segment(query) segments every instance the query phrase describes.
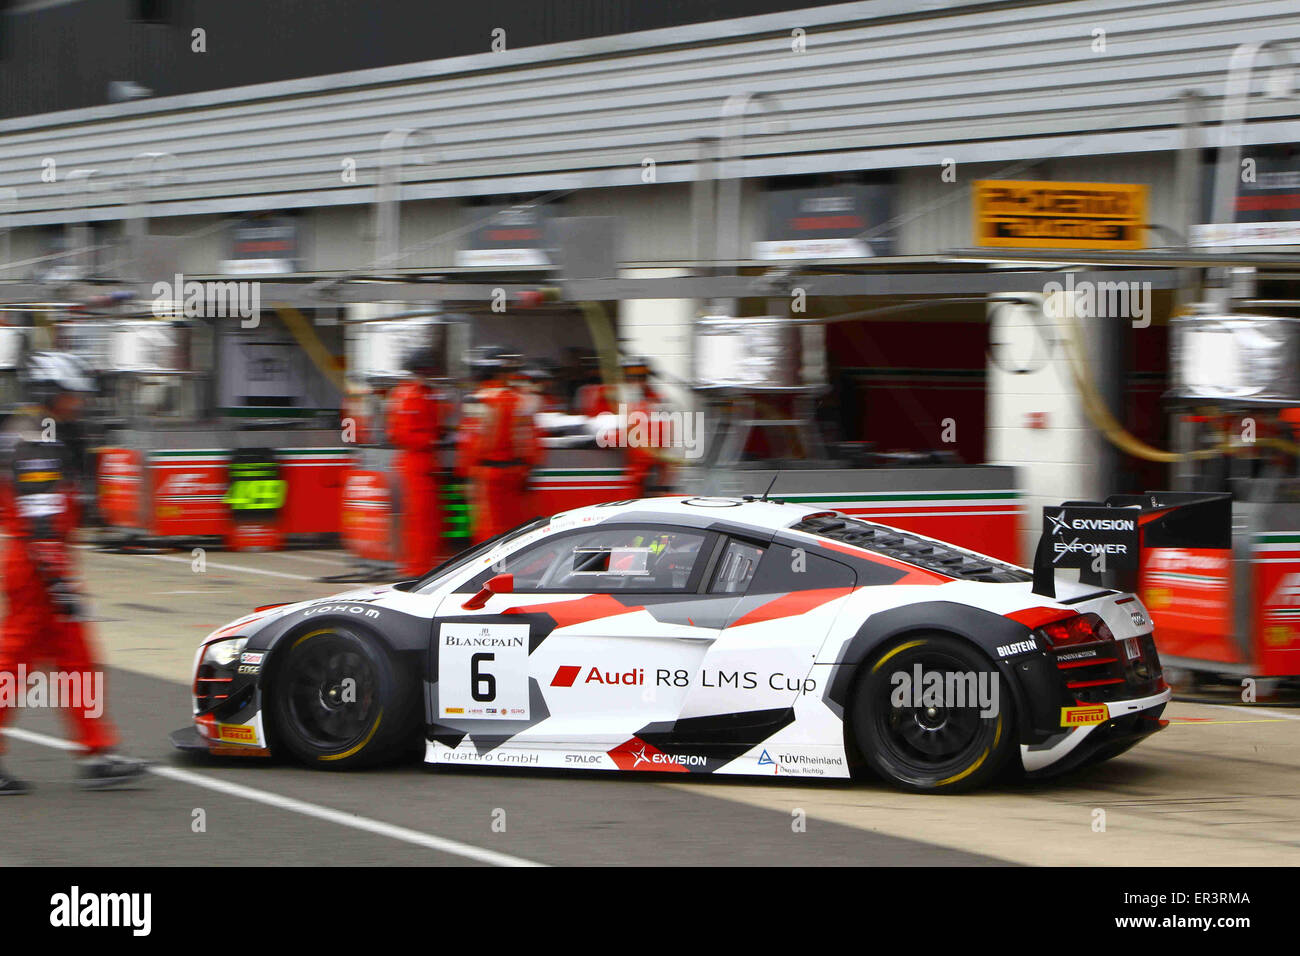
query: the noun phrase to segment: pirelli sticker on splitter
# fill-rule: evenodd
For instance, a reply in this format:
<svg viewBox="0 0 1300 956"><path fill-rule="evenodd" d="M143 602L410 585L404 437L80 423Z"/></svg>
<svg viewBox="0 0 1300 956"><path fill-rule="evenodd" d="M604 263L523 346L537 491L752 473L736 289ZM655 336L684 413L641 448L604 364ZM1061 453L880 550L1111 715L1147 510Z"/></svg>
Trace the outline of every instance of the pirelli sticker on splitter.
<svg viewBox="0 0 1300 956"><path fill-rule="evenodd" d="M243 725L221 724L219 727L218 736L221 741L248 744L257 744L256 728L250 725Z"/></svg>
<svg viewBox="0 0 1300 956"><path fill-rule="evenodd" d="M973 184L975 240L979 246L1028 248L1136 249L1145 248L1147 186L1139 184L980 180Z"/></svg>
<svg viewBox="0 0 1300 956"><path fill-rule="evenodd" d="M1104 723L1109 719L1108 705L1102 704L1061 708L1061 727L1068 727L1089 726Z"/></svg>

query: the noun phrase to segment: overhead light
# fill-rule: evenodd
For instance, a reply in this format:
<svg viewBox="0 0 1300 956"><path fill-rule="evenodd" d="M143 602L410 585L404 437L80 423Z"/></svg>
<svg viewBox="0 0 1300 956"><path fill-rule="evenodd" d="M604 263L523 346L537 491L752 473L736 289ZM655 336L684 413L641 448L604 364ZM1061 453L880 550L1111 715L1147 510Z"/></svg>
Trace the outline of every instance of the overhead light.
<svg viewBox="0 0 1300 956"><path fill-rule="evenodd" d="M152 90L132 81L110 81L108 85L108 98L110 102L122 102L149 97L153 94Z"/></svg>

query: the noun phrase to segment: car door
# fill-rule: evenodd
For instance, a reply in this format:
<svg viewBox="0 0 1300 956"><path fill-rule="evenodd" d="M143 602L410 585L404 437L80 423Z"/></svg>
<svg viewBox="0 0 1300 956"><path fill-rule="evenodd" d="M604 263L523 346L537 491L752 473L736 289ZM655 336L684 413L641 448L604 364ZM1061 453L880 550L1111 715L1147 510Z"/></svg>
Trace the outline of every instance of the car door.
<svg viewBox="0 0 1300 956"><path fill-rule="evenodd" d="M831 629L842 599L854 589L857 576L849 566L788 544L729 537L722 546L722 555L706 588L712 593L734 594L739 598L703 660L699 676L682 708L678 729L683 743L699 743L689 738L706 735L713 724L729 723L736 744L756 744L791 720L790 711L801 695L822 693L812 669L815 657Z"/></svg>
<svg viewBox="0 0 1300 956"><path fill-rule="evenodd" d="M718 536L708 531L664 525L602 523L597 527L559 533L526 546L469 578L444 602L434 639L438 693L434 721L484 734L509 732L504 747L555 746L607 756L647 726L671 725L678 716L700 666L735 603L736 595L701 595L700 586L716 557ZM512 592L492 595L479 610L464 610L463 603L493 575L513 575Z"/></svg>

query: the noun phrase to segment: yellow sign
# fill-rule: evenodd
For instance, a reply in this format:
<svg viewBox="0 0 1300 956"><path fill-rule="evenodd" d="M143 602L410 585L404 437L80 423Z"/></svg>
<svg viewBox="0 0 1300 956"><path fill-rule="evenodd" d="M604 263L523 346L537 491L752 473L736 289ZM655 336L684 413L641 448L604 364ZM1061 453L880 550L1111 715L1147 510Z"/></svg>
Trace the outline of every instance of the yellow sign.
<svg viewBox="0 0 1300 956"><path fill-rule="evenodd" d="M1137 249L1145 247L1147 186L1139 184L1126 184L980 180L973 184L975 240L979 246L1030 248Z"/></svg>

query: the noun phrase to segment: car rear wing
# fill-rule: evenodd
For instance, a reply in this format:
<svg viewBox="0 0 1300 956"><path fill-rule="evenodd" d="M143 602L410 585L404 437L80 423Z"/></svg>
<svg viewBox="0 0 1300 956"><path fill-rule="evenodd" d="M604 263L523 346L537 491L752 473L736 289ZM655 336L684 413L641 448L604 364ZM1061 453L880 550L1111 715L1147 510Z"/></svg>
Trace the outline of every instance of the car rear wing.
<svg viewBox="0 0 1300 956"><path fill-rule="evenodd" d="M1043 508L1043 525L1034 559L1033 593L1055 598L1055 571L1062 568L1079 570L1081 583L1135 591L1143 548L1159 547L1198 548L1231 548L1231 494L1157 491L1134 495L1112 495L1103 502L1073 501Z"/></svg>

